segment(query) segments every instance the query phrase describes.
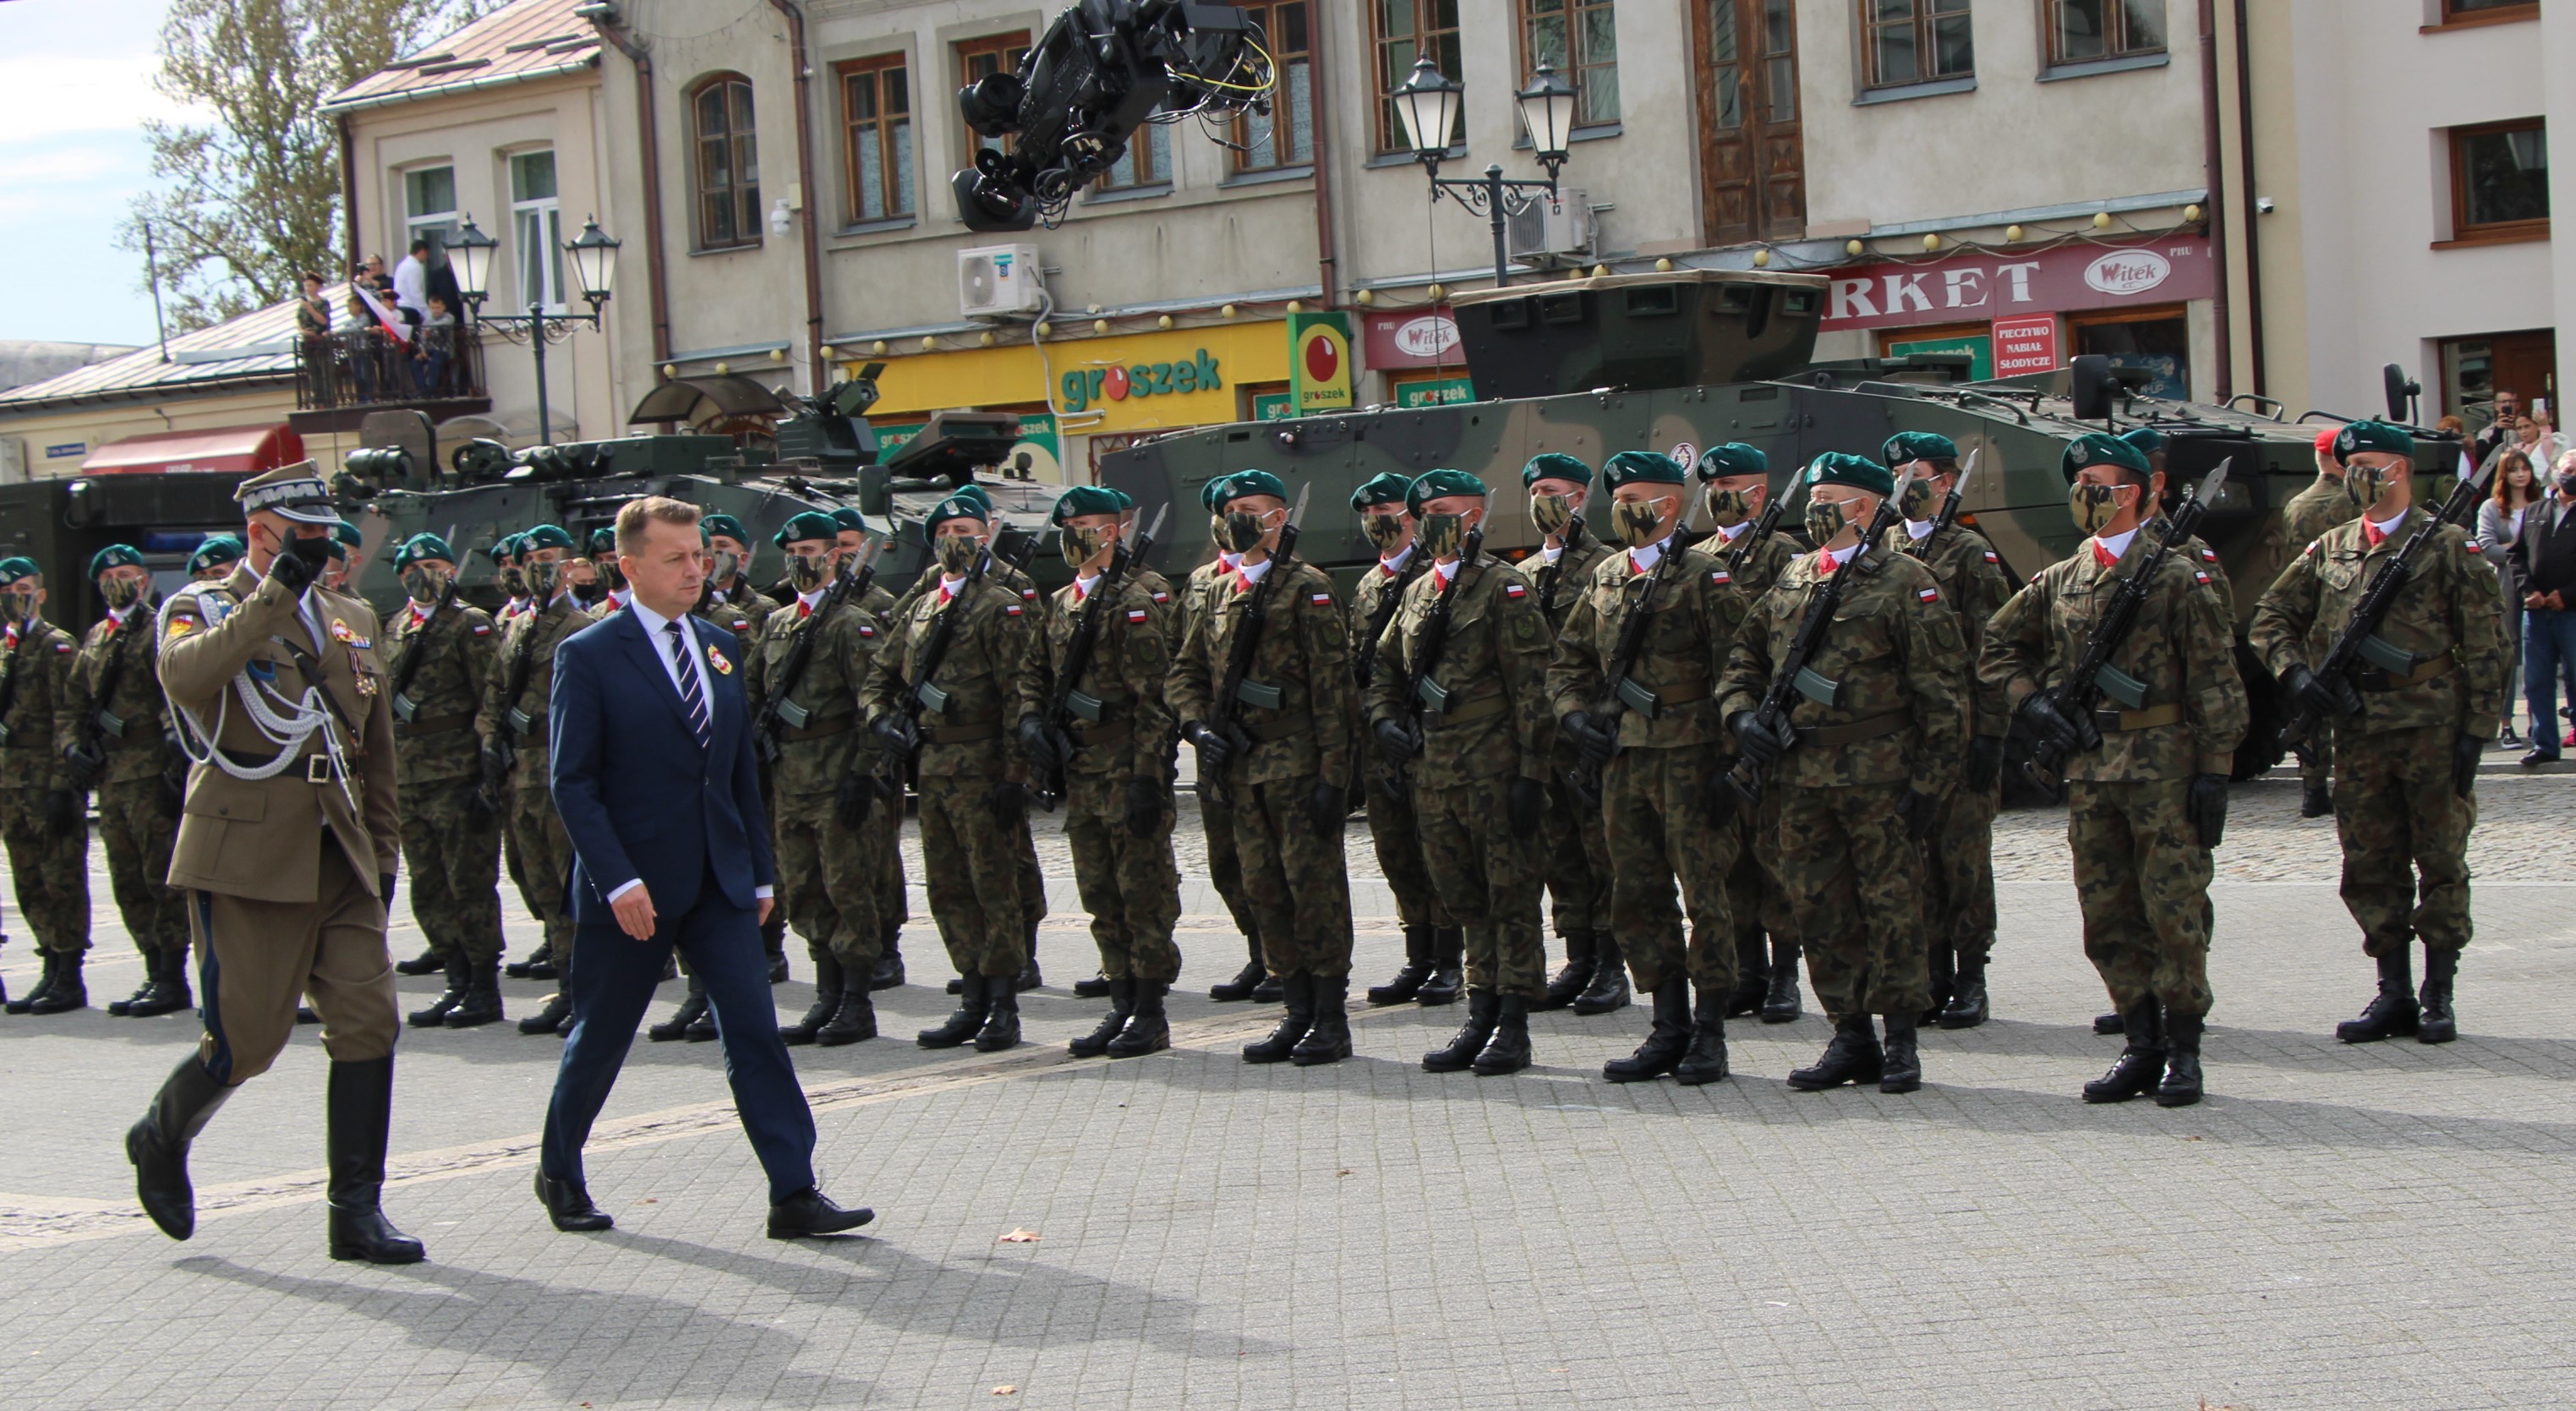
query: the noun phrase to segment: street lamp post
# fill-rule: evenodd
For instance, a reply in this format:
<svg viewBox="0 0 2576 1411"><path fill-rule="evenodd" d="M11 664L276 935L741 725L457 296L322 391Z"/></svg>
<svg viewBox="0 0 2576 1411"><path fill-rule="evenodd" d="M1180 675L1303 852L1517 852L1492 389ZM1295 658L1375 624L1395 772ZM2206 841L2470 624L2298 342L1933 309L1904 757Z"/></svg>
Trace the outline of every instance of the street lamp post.
<svg viewBox="0 0 2576 1411"><path fill-rule="evenodd" d="M459 232L445 245L455 264L459 291L468 306L468 328L489 327L507 341L518 342L523 336L533 351L540 445L552 444L545 353L546 344L565 340L576 327L600 328L602 307L609 301L619 242L603 234L593 216L577 238L562 245L563 252L569 256L589 310L587 314L547 314L543 302L531 302L525 315L484 315L481 310L488 293L491 262L499 242L477 229L468 213Z"/></svg>
<svg viewBox="0 0 2576 1411"><path fill-rule="evenodd" d="M1508 284L1507 218L1533 208L1541 198L1558 210L1558 173L1565 161L1576 101L1574 89L1546 63L1538 64L1531 85L1515 95L1522 123L1547 174L1546 181L1507 180L1499 163L1489 165L1479 179L1439 178L1439 164L1447 156L1463 105L1464 87L1446 77L1426 55L1390 96L1416 157L1426 168L1435 205L1444 193L1468 210L1488 215L1494 247L1496 288Z"/></svg>

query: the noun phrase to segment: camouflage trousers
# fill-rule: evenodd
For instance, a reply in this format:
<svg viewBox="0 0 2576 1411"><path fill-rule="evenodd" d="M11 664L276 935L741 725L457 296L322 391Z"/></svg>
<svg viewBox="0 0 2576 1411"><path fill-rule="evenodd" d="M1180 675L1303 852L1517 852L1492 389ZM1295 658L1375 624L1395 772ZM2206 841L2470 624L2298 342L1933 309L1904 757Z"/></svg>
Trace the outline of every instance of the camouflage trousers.
<svg viewBox="0 0 2576 1411"><path fill-rule="evenodd" d="M2331 780L2331 754L2322 744L2311 742L2296 747L2295 756L2303 788L2311 789L2330 786Z"/></svg>
<svg viewBox="0 0 2576 1411"><path fill-rule="evenodd" d="M1167 804L1147 836L1132 835L1126 824L1126 778L1106 772L1070 772L1067 779L1064 826L1081 903L1091 919L1091 933L1099 950L1101 974L1113 979L1131 978L1167 982L1177 979L1180 959L1172 934L1180 912L1179 879L1173 848L1173 812Z"/></svg>
<svg viewBox="0 0 2576 1411"><path fill-rule="evenodd" d="M1766 790L1761 800L1738 815L1745 841L1726 877L1728 904L1740 953L1754 955L1765 936L1779 942L1795 942L1796 932L1791 905L1778 871L1778 835L1781 789Z"/></svg>
<svg viewBox="0 0 2576 1411"><path fill-rule="evenodd" d="M43 953L84 953L90 946L90 906L86 859L89 833L84 820L68 836L54 837L45 822L45 788L0 787L0 843L4 843L15 885L19 914Z"/></svg>
<svg viewBox="0 0 2576 1411"><path fill-rule="evenodd" d="M1897 811L1907 785L1899 783L1794 788L1781 784L1776 866L1788 895L1819 1006L1836 1019L1863 1014L1918 1015L1931 1000L1921 900L1922 856Z"/></svg>
<svg viewBox="0 0 2576 1411"><path fill-rule="evenodd" d="M1611 862L1611 924L1638 988L1651 991L1669 977L1684 976L1700 988L1732 988L1739 972L1725 879L1738 857L1742 834L1737 821L1716 822L1710 814L1711 792L1725 761L1715 743L1675 747L1622 749L1603 770L1602 816Z"/></svg>
<svg viewBox="0 0 2576 1411"><path fill-rule="evenodd" d="M1308 806L1316 784L1309 778L1235 786L1232 815L1246 894L1253 910L1268 972L1281 976L1301 971L1325 979L1344 977L1349 972L1353 943L1352 917L1341 820L1319 827Z"/></svg>
<svg viewBox="0 0 2576 1411"><path fill-rule="evenodd" d="M103 784L98 793L100 832L105 846L112 891L121 916L137 950L147 956L166 951L185 951L190 942L184 893L166 885L178 814L159 776L128 781Z"/></svg>
<svg viewBox="0 0 2576 1411"><path fill-rule="evenodd" d="M1031 937L1049 912L1042 871L1037 860L1032 827L1023 808L1013 840L1016 848L1015 882L1022 904L1022 916L1026 931Z"/></svg>
<svg viewBox="0 0 2576 1411"><path fill-rule="evenodd" d="M1238 931L1251 943L1255 957L1261 955L1256 910L1245 887L1242 863L1237 843L1233 805L1213 802L1204 788L1196 793L1205 841L1209 882L1225 905Z"/></svg>
<svg viewBox="0 0 2576 1411"><path fill-rule="evenodd" d="M504 944L497 887L500 820L489 816L477 825L472 804L480 781L470 777L406 785L398 794L402 853L408 875L407 902L431 950L442 956L460 954L473 965L487 964L501 956Z"/></svg>
<svg viewBox="0 0 2576 1411"><path fill-rule="evenodd" d="M1544 882L1551 904L1551 920L1555 934L1569 936L1607 930L1611 927L1610 896L1612 869L1601 809L1584 804L1560 773L1548 780L1548 813L1542 830Z"/></svg>
<svg viewBox="0 0 2576 1411"><path fill-rule="evenodd" d="M2363 931L2365 952L2374 957L2398 953L2417 937L2431 950L2463 948L2472 937L2470 874L2465 851L2477 814L2475 797L2460 799L2451 785L2451 748L2457 732L2449 727L2428 727L2337 739L2335 750L2335 814L2343 855L2341 894L2348 910Z"/></svg>
<svg viewBox="0 0 2576 1411"><path fill-rule="evenodd" d="M778 906L815 960L832 955L845 969L873 967L882 950L886 918L883 908L882 855L898 847L899 807L879 802L856 831L841 822L832 792L779 797L772 811Z"/></svg>
<svg viewBox="0 0 2576 1411"><path fill-rule="evenodd" d="M1004 781L998 774L923 775L918 779L919 812L927 894L931 915L958 973L1015 978L1027 963L1026 905L1020 897L1021 874L1015 836L1025 830L1024 810L998 814L993 797Z"/></svg>
<svg viewBox="0 0 2576 1411"><path fill-rule="evenodd" d="M1539 998L1545 987L1545 956L1540 927L1540 878L1533 850L1539 840L1515 834L1508 819L1508 775L1447 786L1414 788L1412 803L1421 828L1421 847L1447 912L1463 931L1466 980L1471 989Z"/></svg>
<svg viewBox="0 0 2576 1411"><path fill-rule="evenodd" d="M567 882L573 863L573 851L548 787L544 761L539 756L531 773L529 757L523 753L510 799L507 826L518 850L521 872L519 883L523 899L541 924L555 965L568 973L575 928L566 899Z"/></svg>
<svg viewBox="0 0 2576 1411"><path fill-rule="evenodd" d="M1394 895L1400 924L1407 928L1420 926L1449 927L1457 924L1445 908L1424 853L1422 833L1411 789L1393 779L1373 757L1357 770L1366 792L1366 815L1374 849L1384 877Z"/></svg>
<svg viewBox="0 0 2576 1411"><path fill-rule="evenodd" d="M1991 952L1997 922L1992 860L1992 826L2000 805L2000 782L1994 788L1972 792L1960 784L1944 798L1934 836L1920 845L1924 855L1926 885L1923 890L1927 945L1951 947L1959 956L1982 959Z"/></svg>
<svg viewBox="0 0 2576 1411"><path fill-rule="evenodd" d="M2187 778L2166 780L2103 782L2070 780L2068 835L2084 928L2084 945L2117 1008L2151 994L2176 1015L2203 1016L2212 1006L2206 966L2210 916L2211 853L2202 847L2187 811Z"/></svg>

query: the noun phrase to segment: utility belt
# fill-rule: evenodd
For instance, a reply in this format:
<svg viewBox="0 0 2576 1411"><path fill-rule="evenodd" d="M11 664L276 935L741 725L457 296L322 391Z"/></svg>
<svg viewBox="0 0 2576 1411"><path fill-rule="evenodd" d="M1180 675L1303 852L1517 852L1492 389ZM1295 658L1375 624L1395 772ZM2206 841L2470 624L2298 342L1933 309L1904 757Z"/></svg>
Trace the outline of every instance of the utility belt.
<svg viewBox="0 0 2576 1411"><path fill-rule="evenodd" d="M469 728L475 719L470 712L431 717L417 717L404 721L397 720L392 731L396 740L418 739Z"/></svg>
<svg viewBox="0 0 2576 1411"><path fill-rule="evenodd" d="M1419 722L1426 733L1483 721L1502 715L1508 708L1500 683L1488 679L1480 687L1462 692L1448 690L1426 675L1416 692L1423 709Z"/></svg>
<svg viewBox="0 0 2576 1411"><path fill-rule="evenodd" d="M301 756L302 778L312 784L326 784L341 776L328 752L315 752ZM220 751L224 758L246 769L262 769L275 762L276 755L261 756L258 752L225 748ZM296 771L290 768L282 777L293 777Z"/></svg>
<svg viewBox="0 0 2576 1411"><path fill-rule="evenodd" d="M967 744L1000 738L1001 732L1001 715L997 713L987 716L922 730L920 737L926 744Z"/></svg>
<svg viewBox="0 0 2576 1411"><path fill-rule="evenodd" d="M2092 711L2092 722L2097 730L2104 733L2130 732L2179 724L2184 720L2184 709L2180 703L2168 703L2140 709L2123 709L2105 708Z"/></svg>
<svg viewBox="0 0 2576 1411"><path fill-rule="evenodd" d="M102 708L94 713L93 719L104 741L120 741L139 728L149 730L151 738L157 739L163 717L157 712L151 712L131 721L121 718ZM0 741L5 741L5 734L0 734Z"/></svg>
<svg viewBox="0 0 2576 1411"><path fill-rule="evenodd" d="M2394 692L2437 679L2452 672L2456 665L2455 659L2446 653L2409 670L2399 671L2376 666L2367 667L2353 674L2353 683L2359 691L2377 693Z"/></svg>
<svg viewBox="0 0 2576 1411"><path fill-rule="evenodd" d="M1679 706L1696 703L1708 699L1712 693L1712 682L1707 678L1671 684L1659 689L1648 688L1631 677L1622 678L1614 692L1628 709L1646 720L1658 719L1661 712Z"/></svg>
<svg viewBox="0 0 2576 1411"><path fill-rule="evenodd" d="M1840 725L1810 728L1799 731L1797 738L1801 746L1835 747L1859 743L1898 733L1908 727L1912 721L1910 713L1899 709Z"/></svg>
<svg viewBox="0 0 2576 1411"><path fill-rule="evenodd" d="M802 725L788 725L783 723L776 733L776 738L783 743L807 741L846 733L854 727L857 717L853 712L816 721L801 712L799 717L810 722ZM786 713L781 711L781 721L785 721Z"/></svg>

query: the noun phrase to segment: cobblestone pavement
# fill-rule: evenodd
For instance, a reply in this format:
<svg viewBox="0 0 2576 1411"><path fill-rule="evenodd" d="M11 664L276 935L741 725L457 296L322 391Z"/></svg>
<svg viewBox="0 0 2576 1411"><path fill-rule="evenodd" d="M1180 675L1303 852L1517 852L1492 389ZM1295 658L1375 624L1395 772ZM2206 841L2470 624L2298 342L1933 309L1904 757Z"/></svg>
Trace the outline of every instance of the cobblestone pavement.
<svg viewBox="0 0 2576 1411"><path fill-rule="evenodd" d="M2074 1095L2114 1048L2088 1031L2102 994L2080 954L2058 814L2015 811L1997 829L2003 921L1990 1026L1926 1037L1923 1093L1790 1095L1779 1079L1822 1047L1823 1021L1733 1028L1734 1081L1697 1089L1602 1084L1596 1068L1643 1034L1643 1012L1534 1021L1542 1066L1513 1078L1432 1077L1414 1063L1459 1017L1407 1007L1356 1018L1357 1060L1319 1071L1248 1067L1232 1051L1273 1013L1207 1002L1204 987L1239 964L1240 943L1202 881L1189 883L1173 1053L1110 1065L1060 1055L1098 1011L1060 988L1092 968L1057 836L1041 835L1057 909L1041 940L1051 988L1026 1000L1031 1046L1003 1056L931 1056L905 1040L945 1012L944 964L925 918L905 932L915 985L879 997L888 1040L797 1056L817 1109L826 1190L880 1211L866 1239L788 1246L761 1239L761 1179L730 1115L713 1046L639 1043L592 1149L592 1190L620 1224L604 1237L553 1234L527 1192L556 1045L503 1028L404 1035L388 1208L434 1262L392 1271L329 1262L320 1227L322 1061L312 1031L223 1111L197 1148L198 1236L174 1246L135 1214L117 1137L194 1032L190 1019L0 1018L0 1287L8 1297L0 1376L10 1407L1362 1406L2173 1408L2527 1407L2576 1403L2566 1185L2576 1147L2576 1040L2558 1032L2576 970L2576 780L2493 773L2482 790L2477 941L2461 972L2461 1042L2341 1047L2329 1035L2366 998L2371 972L2335 897L2332 825L2297 820L2295 782L2240 787L2221 860L2208 1101L2197 1109L2087 1108ZM1363 982L1397 963L1392 909L1356 822L1351 841ZM139 976L100 877L94 1003L130 990ZM36 962L22 943L0 955L12 987L32 983ZM802 954L780 1010L807 1003ZM506 981L515 1014L547 987ZM512 899L513 951L533 936Z"/></svg>

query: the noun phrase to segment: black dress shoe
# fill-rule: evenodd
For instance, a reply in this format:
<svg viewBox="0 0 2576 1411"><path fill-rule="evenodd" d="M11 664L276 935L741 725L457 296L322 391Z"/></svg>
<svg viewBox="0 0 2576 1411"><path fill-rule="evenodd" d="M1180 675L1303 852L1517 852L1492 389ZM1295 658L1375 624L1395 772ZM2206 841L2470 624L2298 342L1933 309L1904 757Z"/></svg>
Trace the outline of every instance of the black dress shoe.
<svg viewBox="0 0 2576 1411"><path fill-rule="evenodd" d="M868 1208L841 1208L814 1188L810 1188L771 1205L766 1228L767 1237L780 1240L834 1235L864 1226L874 1220L873 1210Z"/></svg>
<svg viewBox="0 0 2576 1411"><path fill-rule="evenodd" d="M594 1205L583 1182L550 1178L541 1169L536 1172L534 1182L535 1192L557 1230L567 1232L588 1232L613 1228L613 1219Z"/></svg>

